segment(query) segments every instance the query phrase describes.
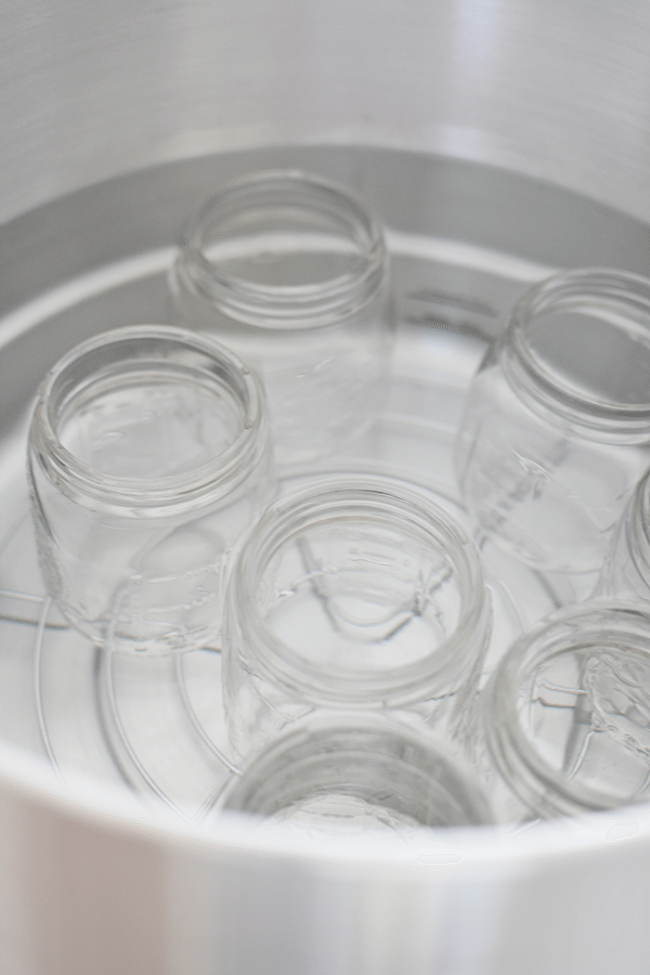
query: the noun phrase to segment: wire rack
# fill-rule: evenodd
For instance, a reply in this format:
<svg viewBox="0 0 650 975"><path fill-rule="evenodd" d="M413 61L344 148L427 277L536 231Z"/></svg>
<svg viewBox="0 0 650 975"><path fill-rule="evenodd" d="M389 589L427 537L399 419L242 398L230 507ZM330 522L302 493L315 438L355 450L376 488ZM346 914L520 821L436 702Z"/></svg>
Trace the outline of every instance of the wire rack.
<svg viewBox="0 0 650 975"><path fill-rule="evenodd" d="M152 795L183 817L199 823L210 812L231 776L239 771L228 755L220 689L220 652L213 649L157 660L120 656L101 650L69 627L41 586L27 501L0 537L0 561L4 585L0 590L0 624L4 646L14 647L21 663L12 712L22 712L22 724L14 717L11 725L46 757L63 780L69 767L121 782L136 790ZM26 691L28 669L31 677L31 697ZM37 737L29 729L30 717L37 730ZM34 582L29 586L23 585L26 578Z"/></svg>

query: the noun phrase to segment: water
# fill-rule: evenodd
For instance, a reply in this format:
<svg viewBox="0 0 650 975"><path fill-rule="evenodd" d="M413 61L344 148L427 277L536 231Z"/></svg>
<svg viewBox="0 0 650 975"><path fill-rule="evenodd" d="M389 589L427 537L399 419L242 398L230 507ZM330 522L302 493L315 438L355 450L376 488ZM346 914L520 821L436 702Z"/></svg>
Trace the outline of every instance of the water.
<svg viewBox="0 0 650 975"><path fill-rule="evenodd" d="M388 235L398 307L399 327L388 400L379 423L352 452L382 470L455 495L451 449L467 384L485 343L481 337L495 334L522 290L560 264L608 264L626 267L643 260L646 229L624 216L549 186L545 190L541 215L539 185L493 169L420 155L347 148L293 147L287 150L193 159L111 181L15 222L2 272L4 283L0 401L2 467L0 471L0 589L17 595L3 598L0 684L4 687L0 735L26 749L39 751L41 736L48 736L53 762L156 795L182 814L204 815L226 766L218 756L218 749L228 752L221 697L220 655L212 651L193 651L154 681L151 668L167 658L124 657L98 676L92 644L46 613L44 629L39 630L44 591L35 558L31 525L25 518L24 417L43 374L64 352L93 333L134 322L171 320L166 281L182 222L219 182L247 169L297 165L355 184L389 222ZM494 662L515 633L554 606L555 591L529 569L499 555L498 641L490 651ZM106 451L106 469L148 476L136 449L123 467L120 450ZM186 547L171 541L160 554L165 573ZM519 206L506 225L500 216L513 197L513 187ZM64 249L58 243L72 234L81 246ZM413 203L424 198L439 201L431 211ZM338 393L351 389L354 375L346 374ZM97 701L106 693L112 704L101 714ZM188 554L203 530L189 531ZM92 246L101 227L101 258ZM482 206L474 206L476 186L482 187ZM256 267L262 283L268 271L262 262ZM41 686L35 698L34 668ZM28 717L39 709L42 723Z"/></svg>

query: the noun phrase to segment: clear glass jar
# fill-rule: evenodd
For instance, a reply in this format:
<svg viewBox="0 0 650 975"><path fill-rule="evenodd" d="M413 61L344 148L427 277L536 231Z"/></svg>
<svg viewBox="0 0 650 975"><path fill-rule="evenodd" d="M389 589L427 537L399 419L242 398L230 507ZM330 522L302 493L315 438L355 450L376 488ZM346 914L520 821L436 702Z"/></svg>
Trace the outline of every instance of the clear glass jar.
<svg viewBox="0 0 650 975"><path fill-rule="evenodd" d="M407 830L423 826L436 827L480 825L492 822L487 801L468 771L444 751L429 733L415 730L385 716L335 713L297 722L263 750L255 754L224 796L223 809L267 817L271 828L290 826L342 834L364 830Z"/></svg>
<svg viewBox="0 0 650 975"><path fill-rule="evenodd" d="M568 572L599 571L614 529L634 486L650 462L650 281L637 275L608 270L576 270L554 276L530 290L517 304L506 331L487 355L471 387L457 442L456 467L463 500L484 530L526 562L538 568Z"/></svg>
<svg viewBox="0 0 650 975"><path fill-rule="evenodd" d="M517 640L502 660L483 693L484 731L491 761L510 792L536 815L543 817L603 810L650 799L650 610L641 604L594 601L556 613ZM489 794L497 810L504 808L502 789L493 781Z"/></svg>
<svg viewBox="0 0 650 975"><path fill-rule="evenodd" d="M490 629L491 608L476 549L470 538L425 494L391 478L360 476L325 478L269 507L247 538L232 565L225 601L223 643L224 698L233 747L240 756L268 741L284 724L319 708L390 709L431 722L451 739L473 703Z"/></svg>
<svg viewBox="0 0 650 975"><path fill-rule="evenodd" d="M275 484L263 392L258 379L234 355L209 338L165 326L144 325L119 329L86 341L64 356L52 369L41 386L29 434L29 469L39 560L47 587L69 622L99 645L114 650L156 654L190 650L212 642L220 631L223 565L229 550L274 492Z"/></svg>
<svg viewBox="0 0 650 975"><path fill-rule="evenodd" d="M650 470L639 482L616 529L611 548L605 561L597 589L598 595L650 601Z"/></svg>
<svg viewBox="0 0 650 975"><path fill-rule="evenodd" d="M330 453L360 435L374 419L383 399L394 329L387 252L379 225L358 201L322 179L296 171L271 171L254 175L228 186L208 201L189 230L169 279L178 317L187 326L209 331L259 371L266 386L276 457L280 463L298 463Z"/></svg>

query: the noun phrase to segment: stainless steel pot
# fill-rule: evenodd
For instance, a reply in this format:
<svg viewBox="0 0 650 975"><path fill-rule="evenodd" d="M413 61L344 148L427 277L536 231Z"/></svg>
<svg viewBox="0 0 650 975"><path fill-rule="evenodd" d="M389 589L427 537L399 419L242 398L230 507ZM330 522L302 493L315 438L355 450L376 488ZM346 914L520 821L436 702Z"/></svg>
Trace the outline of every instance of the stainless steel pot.
<svg viewBox="0 0 650 975"><path fill-rule="evenodd" d="M650 269L650 115L650 7L640 0L357 0L303 1L113 0L94 5L77 0L26 0L3 5L0 33L0 115L3 149L0 159L0 311L0 434L4 437L1 468L42 371L89 326L83 298L64 304L64 283L107 268L134 255L164 252L214 184L243 170L293 161L351 185L372 204L395 233L458 242L465 256L449 283L431 286L437 317L452 298L447 327L494 334L521 283L547 267L606 264L647 273ZM492 831L433 835L423 852L370 843L328 849L263 837L235 818L201 829L119 787L73 771L60 781L36 732L24 664L15 650L16 688L3 669L5 721L0 753L0 971L13 975L209 975L393 975L510 975L645 974L650 964L650 810L644 808L521 832L515 840ZM137 307L166 316L160 290L140 274L126 297L93 303L93 330L132 319ZM472 270L472 247L513 256L521 264L486 312ZM403 312L429 282L411 280L412 268L397 264ZM39 326L38 299L56 294L68 311Z"/></svg>

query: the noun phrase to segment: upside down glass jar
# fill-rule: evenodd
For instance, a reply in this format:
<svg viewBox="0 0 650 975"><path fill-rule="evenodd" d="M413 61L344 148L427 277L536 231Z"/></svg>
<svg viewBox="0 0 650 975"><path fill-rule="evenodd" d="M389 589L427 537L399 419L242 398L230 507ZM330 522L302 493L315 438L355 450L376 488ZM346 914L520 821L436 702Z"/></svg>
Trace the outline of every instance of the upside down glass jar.
<svg viewBox="0 0 650 975"><path fill-rule="evenodd" d="M488 793L499 819L525 819L585 813L647 801L650 797L650 612L647 605L598 600L567 608L546 619L516 641L499 664L483 692L483 728L487 745L486 764Z"/></svg>
<svg viewBox="0 0 650 975"><path fill-rule="evenodd" d="M360 435L373 421L383 399L394 327L387 252L379 224L356 199L327 181L294 170L263 172L229 185L207 202L187 234L169 278L177 315L186 326L209 331L258 370L266 387L276 456L280 463L300 463L328 454Z"/></svg>
<svg viewBox="0 0 650 975"><path fill-rule="evenodd" d="M407 830L423 826L436 827L481 825L492 822L489 806L473 775L446 752L426 729L415 730L382 714L334 713L317 715L293 724L263 750L255 754L229 788L221 808L266 817L271 828L296 827L337 834L373 830Z"/></svg>
<svg viewBox="0 0 650 975"><path fill-rule="evenodd" d="M471 387L457 442L456 465L462 497L483 530L521 559L540 569L568 572L598 572L630 493L650 462L650 281L638 275L603 269L585 269L555 275L532 289L517 303L505 333L489 351Z"/></svg>
<svg viewBox="0 0 650 975"><path fill-rule="evenodd" d="M271 505L243 543L231 565L224 609L224 698L233 748L241 756L269 741L287 723L322 708L395 711L408 719L432 724L450 742L455 740L472 707L491 626L491 608L474 543L425 493L390 478L357 476L325 478Z"/></svg>
<svg viewBox="0 0 650 975"><path fill-rule="evenodd" d="M276 489L263 391L257 377L236 357L211 339L166 326L145 325L119 329L88 340L64 356L47 375L41 387L29 434L29 470L39 561L48 590L70 623L100 646L119 651L158 654L191 650L211 643L220 633L223 566L231 548Z"/></svg>

